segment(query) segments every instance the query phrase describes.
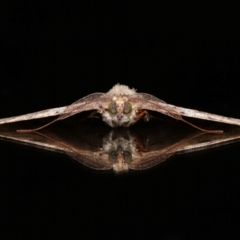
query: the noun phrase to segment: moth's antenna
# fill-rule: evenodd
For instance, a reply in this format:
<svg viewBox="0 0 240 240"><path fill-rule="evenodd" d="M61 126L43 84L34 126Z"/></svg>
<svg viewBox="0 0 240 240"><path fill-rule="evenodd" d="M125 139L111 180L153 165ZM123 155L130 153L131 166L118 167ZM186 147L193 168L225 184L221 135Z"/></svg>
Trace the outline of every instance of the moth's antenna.
<svg viewBox="0 0 240 240"><path fill-rule="evenodd" d="M209 130L201 128L187 121L181 117L181 119L180 120L193 127L203 132L210 133L218 134L222 134L223 132L223 130Z"/></svg>
<svg viewBox="0 0 240 240"><path fill-rule="evenodd" d="M44 125L34 129L22 129L16 130L16 132L21 133L28 133L37 131L42 129L50 125L59 120L61 120L59 119L63 116L59 116L59 117L48 123Z"/></svg>

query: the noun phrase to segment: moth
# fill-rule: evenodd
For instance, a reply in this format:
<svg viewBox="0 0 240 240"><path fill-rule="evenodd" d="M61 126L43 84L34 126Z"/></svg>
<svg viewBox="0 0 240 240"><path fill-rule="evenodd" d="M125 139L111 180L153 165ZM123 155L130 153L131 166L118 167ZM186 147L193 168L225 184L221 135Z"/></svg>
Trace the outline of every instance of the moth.
<svg viewBox="0 0 240 240"><path fill-rule="evenodd" d="M70 105L58 108L54 108L36 112L19 116L1 119L0 120L0 124L48 117L53 116L58 116L56 119L45 125L34 129L16 130L19 132L30 132L39 130L55 122L69 117L75 114L87 111L95 111L101 114L103 121L111 127L128 127L134 124L142 118L149 121L149 116L148 111L155 111L186 123L204 132L215 133L222 133L222 130L206 130L194 125L183 118L183 116L207 120L230 124L236 125L240 125L240 119L231 118L209 113L191 109L175 106L167 103L152 95L145 93L137 93L135 89L130 89L127 85L116 84L111 90L106 93L94 93L80 99Z"/></svg>

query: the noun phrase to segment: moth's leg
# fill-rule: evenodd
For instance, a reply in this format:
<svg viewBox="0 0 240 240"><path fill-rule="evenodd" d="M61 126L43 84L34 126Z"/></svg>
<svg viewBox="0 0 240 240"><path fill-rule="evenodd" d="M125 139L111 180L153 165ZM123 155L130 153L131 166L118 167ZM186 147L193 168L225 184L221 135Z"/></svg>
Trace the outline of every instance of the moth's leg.
<svg viewBox="0 0 240 240"><path fill-rule="evenodd" d="M151 119L156 119L161 121L163 120L165 121L166 119L158 117L155 116L151 114L147 111L146 110L142 110L137 116L135 120L137 121L141 119L142 117L143 119L143 120L147 122Z"/></svg>
<svg viewBox="0 0 240 240"><path fill-rule="evenodd" d="M52 124L57 121L61 120L62 116L61 114L59 117L48 123L44 125L34 129L21 129L17 130L17 132L22 133L24 133L35 132L44 128ZM81 119L80 120L80 121L84 121L90 118L90 119L93 118L97 118L98 116L97 117L98 112L96 111L92 111L89 115Z"/></svg>
<svg viewBox="0 0 240 240"><path fill-rule="evenodd" d="M100 118L98 111L91 111L88 115L80 119L80 121L85 121L89 119Z"/></svg>
<svg viewBox="0 0 240 240"><path fill-rule="evenodd" d="M143 116L145 121L149 121L149 115L147 111L145 110L137 110L137 115L134 120L137 121L141 119Z"/></svg>
<svg viewBox="0 0 240 240"><path fill-rule="evenodd" d="M96 111L91 111L90 115L89 113L89 118L100 118L100 116L99 112L95 110Z"/></svg>
<svg viewBox="0 0 240 240"><path fill-rule="evenodd" d="M34 129L23 129L15 130L20 133L25 133L34 132L42 129L54 123L55 122L60 120L60 117L57 118L50 122L44 125Z"/></svg>
<svg viewBox="0 0 240 240"><path fill-rule="evenodd" d="M143 118L145 122L148 122L153 116L147 111L145 111L145 114Z"/></svg>
<svg viewBox="0 0 240 240"><path fill-rule="evenodd" d="M172 121L172 118L164 116L161 116L161 114L157 115L159 114L152 114L148 112L147 113L144 117L144 121L148 121L153 119L154 120L167 122L168 121Z"/></svg>

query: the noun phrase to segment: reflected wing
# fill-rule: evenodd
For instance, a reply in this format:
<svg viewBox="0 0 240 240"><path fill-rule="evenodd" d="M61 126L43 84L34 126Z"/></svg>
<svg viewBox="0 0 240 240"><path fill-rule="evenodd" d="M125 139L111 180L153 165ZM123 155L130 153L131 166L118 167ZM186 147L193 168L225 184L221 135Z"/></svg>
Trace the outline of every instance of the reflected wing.
<svg viewBox="0 0 240 240"><path fill-rule="evenodd" d="M39 132L35 132L35 136L41 136L45 138L43 139L47 139L51 141L49 142L55 143L55 148L60 150L81 164L95 170L108 170L112 169L112 163L108 161L108 160L102 152L102 150L95 150L91 149L85 150L87 149L76 148L71 145L66 143L64 139L55 139L51 135L51 137Z"/></svg>
<svg viewBox="0 0 240 240"><path fill-rule="evenodd" d="M130 169L137 170L143 170L151 168L163 162L173 155L185 146L189 144L189 142L198 137L207 134L203 132L196 133L193 133L192 135L184 137L183 139L178 141L175 143L158 150L146 152L140 152L140 154L129 166Z"/></svg>
<svg viewBox="0 0 240 240"><path fill-rule="evenodd" d="M147 153L143 155L143 156L138 159L134 160L130 165L129 163L129 169L136 170L144 170L149 169L156 166L161 163L163 162L173 155L174 154L173 150L172 152L167 151L160 153L158 152L160 151L158 151L151 153Z"/></svg>
<svg viewBox="0 0 240 240"><path fill-rule="evenodd" d="M105 161L102 157L101 151L97 152L85 151L81 151L70 148L67 148L65 152L68 155L78 162L92 169L96 170L100 170L104 171L112 169L113 166L111 162Z"/></svg>

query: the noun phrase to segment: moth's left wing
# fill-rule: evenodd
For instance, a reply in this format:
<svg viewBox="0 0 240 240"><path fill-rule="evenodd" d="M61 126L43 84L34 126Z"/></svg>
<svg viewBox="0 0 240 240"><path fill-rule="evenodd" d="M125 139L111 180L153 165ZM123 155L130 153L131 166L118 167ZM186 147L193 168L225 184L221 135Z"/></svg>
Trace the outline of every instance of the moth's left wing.
<svg viewBox="0 0 240 240"><path fill-rule="evenodd" d="M129 101L133 104L134 108L142 110L148 110L162 113L169 116L179 120L182 120L181 114L179 113L177 109L163 101L157 98L152 95L145 93L138 93L131 96L129 96Z"/></svg>
<svg viewBox="0 0 240 240"><path fill-rule="evenodd" d="M232 118L219 115L205 112L176 106L169 104L168 104L157 98L149 94L143 93L139 93L131 96L128 100L135 104L134 105L136 108L146 110L154 111L167 115L176 119L181 120L191 125L193 124L191 124L182 118L182 116L212 121L230 124L236 125L240 125L240 119ZM201 129L199 130L203 130L205 129Z"/></svg>

